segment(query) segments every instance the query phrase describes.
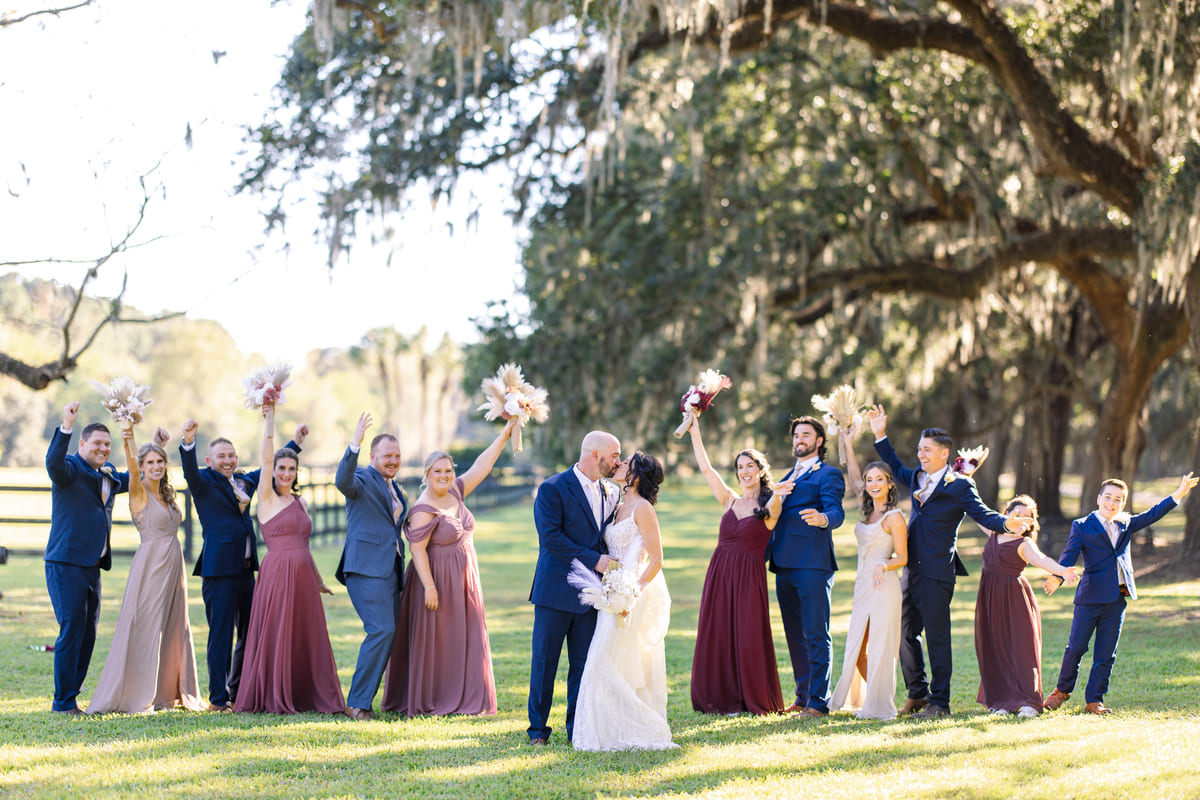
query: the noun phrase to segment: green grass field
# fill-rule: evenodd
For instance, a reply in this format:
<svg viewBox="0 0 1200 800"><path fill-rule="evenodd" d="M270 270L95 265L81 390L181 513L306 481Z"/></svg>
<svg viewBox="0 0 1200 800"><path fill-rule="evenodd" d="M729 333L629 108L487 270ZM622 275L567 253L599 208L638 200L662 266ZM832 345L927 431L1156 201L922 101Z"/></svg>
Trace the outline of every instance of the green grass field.
<svg viewBox="0 0 1200 800"><path fill-rule="evenodd" d="M49 712L53 655L29 647L53 642L57 630L46 594L41 559L16 556L0 573L0 797L537 797L901 797L1192 798L1200 796L1200 770L1193 750L1200 735L1200 581L1138 586L1143 598L1130 605L1108 702L1119 712L1105 719L1082 714L1077 695L1061 710L1033 720L992 719L974 701L978 678L971 628L982 537L967 533L961 543L972 577L960 581L953 608L956 638L952 719L936 722L862 722L842 713L814 722L793 717L709 717L691 711L688 688L699 596L720 510L702 486L670 480L659 508L666 546L666 575L675 602L667 649L670 724L681 749L667 753L576 754L561 735L565 700L565 653L551 726L557 731L547 749L525 746L528 652L533 612L526 600L537 548L530 505L495 510L479 519L477 538L499 696L498 716L401 719L389 714L366 723L316 714L292 716L196 714L174 711L139 717L67 718ZM362 631L344 590L326 601L327 618L344 691L348 687ZM833 611L835 681L841 663L855 564L852 523L837 531L838 572ZM1052 687L1070 623L1071 591L1041 598L1044 624L1043 681ZM95 685L114 630L129 560L122 558L104 578L104 603L96 652L80 699L85 702ZM207 634L198 579L191 578L188 591L203 694L208 691L202 651ZM776 650L786 691L792 677L777 610L772 607ZM329 547L315 552L322 573L331 577L339 550ZM1160 540L1177 536L1183 515L1176 511L1159 529Z"/></svg>

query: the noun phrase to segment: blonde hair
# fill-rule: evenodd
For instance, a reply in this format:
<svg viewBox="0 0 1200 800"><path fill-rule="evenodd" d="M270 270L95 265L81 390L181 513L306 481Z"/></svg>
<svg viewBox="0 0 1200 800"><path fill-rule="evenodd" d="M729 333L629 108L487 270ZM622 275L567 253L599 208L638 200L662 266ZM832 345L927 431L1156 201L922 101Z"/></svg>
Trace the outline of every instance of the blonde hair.
<svg viewBox="0 0 1200 800"><path fill-rule="evenodd" d="M433 465L440 460L445 459L450 460L452 469L458 467L449 453L443 450L437 450L430 453L424 461L422 481L420 486L422 490L426 488L428 484L428 474Z"/></svg>

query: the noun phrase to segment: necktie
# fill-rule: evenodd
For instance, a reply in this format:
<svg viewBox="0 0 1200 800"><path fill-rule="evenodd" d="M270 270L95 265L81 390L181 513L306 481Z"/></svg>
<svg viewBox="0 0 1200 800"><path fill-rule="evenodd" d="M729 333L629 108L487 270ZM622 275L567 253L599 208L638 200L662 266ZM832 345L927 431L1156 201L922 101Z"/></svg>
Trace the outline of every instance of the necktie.
<svg viewBox="0 0 1200 800"><path fill-rule="evenodd" d="M239 512L245 512L250 502L250 497L239 487L235 477L231 476L229 480L239 507Z"/></svg>
<svg viewBox="0 0 1200 800"><path fill-rule="evenodd" d="M591 481L585 485L586 491L591 509L598 528L602 526L602 499L600 495L599 481Z"/></svg>
<svg viewBox="0 0 1200 800"><path fill-rule="evenodd" d="M403 508L398 494L395 488L393 480L387 480L388 489L392 499L393 509L393 516L394 524L399 524Z"/></svg>

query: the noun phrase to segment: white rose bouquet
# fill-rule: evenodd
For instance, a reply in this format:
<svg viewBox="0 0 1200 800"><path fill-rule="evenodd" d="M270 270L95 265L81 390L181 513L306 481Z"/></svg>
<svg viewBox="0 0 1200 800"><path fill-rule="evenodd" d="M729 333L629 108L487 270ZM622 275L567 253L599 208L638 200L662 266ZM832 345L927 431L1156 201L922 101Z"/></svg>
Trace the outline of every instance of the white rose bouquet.
<svg viewBox="0 0 1200 800"><path fill-rule="evenodd" d="M242 379L244 390L244 406L249 409L260 409L280 405L285 402L283 390L292 384L291 373L292 365L285 361L280 361L257 367L246 377Z"/></svg>
<svg viewBox="0 0 1200 800"><path fill-rule="evenodd" d="M511 436L513 452L518 454L523 448L522 428L530 420L543 424L549 417L548 392L543 388L533 386L526 381L519 366L509 363L501 366L495 376L484 379L480 386L486 401L476 409L485 412L485 420L492 421L499 418L518 417L518 425L513 428Z"/></svg>
<svg viewBox="0 0 1200 800"><path fill-rule="evenodd" d="M93 380L88 382L103 396L102 404L110 413L113 421L121 428L127 430L142 422L145 408L153 402L148 396L150 386L136 384L130 377L122 376L113 379L108 385Z"/></svg>
<svg viewBox="0 0 1200 800"><path fill-rule="evenodd" d="M566 576L569 584L581 590L579 596L580 602L606 613L620 617L633 609L640 594L640 588L636 577L618 563L614 562L601 578L577 559L573 559L571 572Z"/></svg>
<svg viewBox="0 0 1200 800"><path fill-rule="evenodd" d="M731 380L726 376L713 369L707 369L700 374L696 384L689 387L680 400L680 411L683 416L683 421L674 432L674 438L680 438L684 435L701 413L707 410L712 404L717 394L722 390L732 386Z"/></svg>

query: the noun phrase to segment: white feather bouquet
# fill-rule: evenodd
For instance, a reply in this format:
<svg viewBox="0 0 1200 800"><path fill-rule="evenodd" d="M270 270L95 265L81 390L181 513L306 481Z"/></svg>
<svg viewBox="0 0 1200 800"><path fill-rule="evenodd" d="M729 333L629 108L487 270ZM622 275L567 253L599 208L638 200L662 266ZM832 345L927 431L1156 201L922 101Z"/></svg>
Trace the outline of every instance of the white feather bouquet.
<svg viewBox="0 0 1200 800"><path fill-rule="evenodd" d="M148 396L150 386L136 384L131 377L119 376L106 385L94 380L88 382L103 396L102 405L110 412L113 422L126 430L130 429L136 424L142 422L145 408L153 402Z"/></svg>
<svg viewBox="0 0 1200 800"><path fill-rule="evenodd" d="M515 364L509 363L501 366L494 377L485 378L480 385L486 401L476 409L485 412L485 420L492 421L499 418L517 417L518 423L511 434L513 453L519 453L523 448L522 428L530 420L543 424L549 417L548 394L544 388L534 387L525 380L521 368Z"/></svg>
<svg viewBox="0 0 1200 800"><path fill-rule="evenodd" d="M684 419L674 432L674 438L681 438L691 426L694 420L711 406L717 394L722 390L732 386L731 380L726 376L713 369L708 369L700 373L696 384L689 387L680 399L680 410Z"/></svg>
<svg viewBox="0 0 1200 800"><path fill-rule="evenodd" d="M828 439L834 440L842 430L854 433L863 423L863 406L859 401L853 387L844 384L836 389L827 396L816 394L810 398L815 409L822 413ZM841 464L846 464L846 456L838 450Z"/></svg>
<svg viewBox="0 0 1200 800"><path fill-rule="evenodd" d="M632 610L637 601L640 591L637 579L630 571L625 569L619 564L612 564L602 578L577 559L572 559L572 570L567 575L568 584L580 589L579 598L581 603L618 617Z"/></svg>
<svg viewBox="0 0 1200 800"><path fill-rule="evenodd" d="M969 477L980 467L990 454L990 450L985 446L978 446L973 448L958 450L958 454L952 464L952 469L956 472Z"/></svg>
<svg viewBox="0 0 1200 800"><path fill-rule="evenodd" d="M283 390L292 384L291 373L292 365L284 360L273 363L262 365L253 369L249 375L242 379L244 390L244 406L249 409L259 409L283 404L285 400Z"/></svg>

